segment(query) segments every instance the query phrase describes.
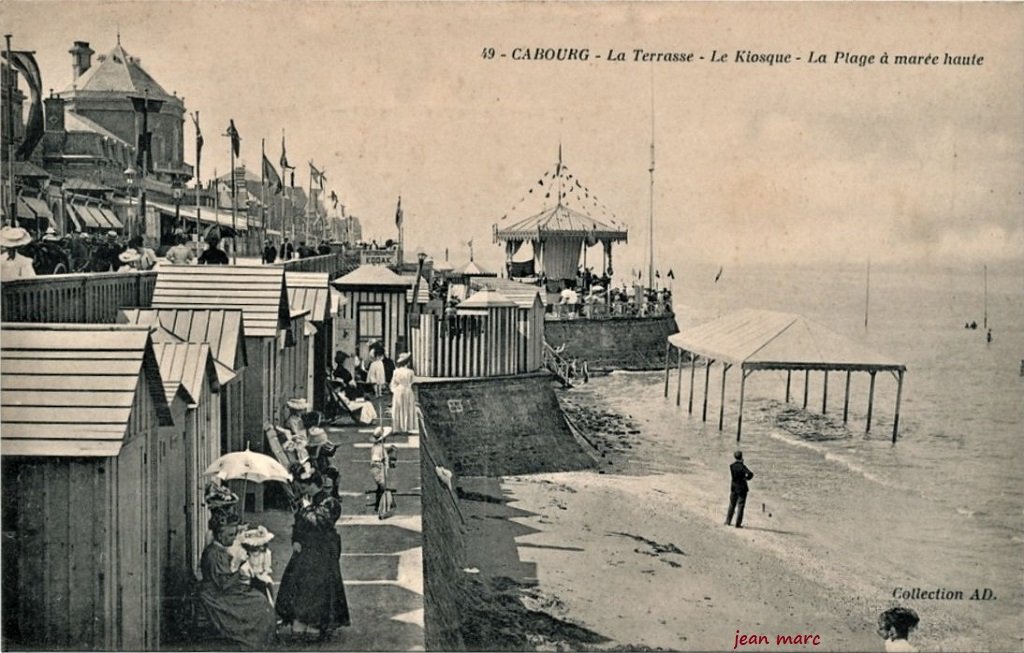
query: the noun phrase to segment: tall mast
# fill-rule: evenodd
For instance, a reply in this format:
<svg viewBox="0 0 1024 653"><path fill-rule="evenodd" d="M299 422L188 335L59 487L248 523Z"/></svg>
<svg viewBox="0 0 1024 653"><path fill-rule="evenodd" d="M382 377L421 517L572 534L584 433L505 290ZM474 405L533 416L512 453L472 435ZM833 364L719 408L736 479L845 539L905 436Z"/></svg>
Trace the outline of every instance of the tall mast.
<svg viewBox="0 0 1024 653"><path fill-rule="evenodd" d="M653 288L654 276L654 253L653 244L654 240L653 236L654 230L653 226L654 222L654 183L655 161L655 135L654 94L654 78L652 69L651 84L651 144L650 149L651 159L649 171L650 175L649 233L648 254L648 284Z"/></svg>
<svg viewBox="0 0 1024 653"><path fill-rule="evenodd" d="M987 329L987 269L987 264L984 267L984 315L983 328Z"/></svg>
<svg viewBox="0 0 1024 653"><path fill-rule="evenodd" d="M867 262L866 283L865 314L864 321L864 326L866 330L868 328L870 297L870 257Z"/></svg>

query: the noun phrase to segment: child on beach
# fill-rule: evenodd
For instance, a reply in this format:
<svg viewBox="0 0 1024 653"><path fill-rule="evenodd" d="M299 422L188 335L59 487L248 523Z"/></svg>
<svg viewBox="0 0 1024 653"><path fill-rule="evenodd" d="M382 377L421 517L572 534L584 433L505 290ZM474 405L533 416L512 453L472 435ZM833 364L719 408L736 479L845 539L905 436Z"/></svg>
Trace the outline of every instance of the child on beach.
<svg viewBox="0 0 1024 653"><path fill-rule="evenodd" d="M917 651L914 647L909 644L908 639L909 633L919 624L919 618L916 612L909 608L895 607L887 610L880 614L878 620L878 633L885 641L885 652L890 653L904 653Z"/></svg>

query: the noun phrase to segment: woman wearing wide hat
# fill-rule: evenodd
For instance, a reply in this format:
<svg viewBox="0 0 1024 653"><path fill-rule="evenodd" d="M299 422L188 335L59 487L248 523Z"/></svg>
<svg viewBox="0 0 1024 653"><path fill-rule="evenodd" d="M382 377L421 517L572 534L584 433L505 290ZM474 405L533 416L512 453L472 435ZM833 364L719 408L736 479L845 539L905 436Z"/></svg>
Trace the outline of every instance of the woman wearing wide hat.
<svg viewBox="0 0 1024 653"><path fill-rule="evenodd" d="M350 617L340 567L341 541L335 525L341 514L341 503L323 489L322 476L315 470L307 469L296 477L295 481L302 495L295 513L292 537L293 553L284 572L277 598L276 609L281 619L291 626L292 632L318 637L322 641L327 640L335 628L350 625Z"/></svg>
<svg viewBox="0 0 1024 653"><path fill-rule="evenodd" d="M20 227L5 227L0 230L0 248L2 248L2 263L0 263L0 279L7 281L20 278L36 277L32 259L19 253L18 249L32 242L32 238L28 231Z"/></svg>
<svg viewBox="0 0 1024 653"><path fill-rule="evenodd" d="M392 404L393 427L395 433L411 433L416 431L415 396L413 390L413 385L415 378L410 354L407 352L400 354L396 362L396 368L390 386L393 395Z"/></svg>

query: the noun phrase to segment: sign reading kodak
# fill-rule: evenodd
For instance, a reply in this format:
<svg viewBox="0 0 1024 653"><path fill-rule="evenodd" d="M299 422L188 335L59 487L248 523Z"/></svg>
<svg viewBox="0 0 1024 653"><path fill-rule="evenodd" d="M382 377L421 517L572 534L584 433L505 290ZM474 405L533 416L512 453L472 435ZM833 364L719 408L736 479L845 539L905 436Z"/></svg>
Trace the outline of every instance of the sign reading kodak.
<svg viewBox="0 0 1024 653"><path fill-rule="evenodd" d="M397 265L398 261L397 254L397 249L390 249L388 250L362 250L360 253L360 262L364 265Z"/></svg>

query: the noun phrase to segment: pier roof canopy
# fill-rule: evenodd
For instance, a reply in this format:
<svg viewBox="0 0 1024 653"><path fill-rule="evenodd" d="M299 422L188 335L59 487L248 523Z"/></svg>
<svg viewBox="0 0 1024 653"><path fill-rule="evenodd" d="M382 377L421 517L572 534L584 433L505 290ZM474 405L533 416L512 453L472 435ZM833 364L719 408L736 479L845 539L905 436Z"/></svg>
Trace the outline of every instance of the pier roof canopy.
<svg viewBox="0 0 1024 653"><path fill-rule="evenodd" d="M598 240L627 241L627 232L625 228L608 224L565 205L559 204L554 207L545 209L539 213L500 228L496 228L495 237L498 241L521 240L541 240L553 237L588 237Z"/></svg>
<svg viewBox="0 0 1024 653"><path fill-rule="evenodd" d="M860 344L821 325L796 314L763 310L745 309L667 337L672 346L716 361L739 365L744 369L882 371L906 371L904 364L876 353Z"/></svg>
<svg viewBox="0 0 1024 653"><path fill-rule="evenodd" d="M117 457L126 438L131 436L133 412L144 410L137 397L149 394L156 418L161 425L171 425L172 421L148 327L135 326L5 323L0 356L2 363L3 385L0 395L3 416L2 455L31 456Z"/></svg>
<svg viewBox="0 0 1024 653"><path fill-rule="evenodd" d="M284 269L279 266L209 266L163 265L159 267L152 303L154 308L178 308L185 306L198 309L233 308L242 310L245 337L276 337L279 330L289 330L291 315L284 277Z"/></svg>

